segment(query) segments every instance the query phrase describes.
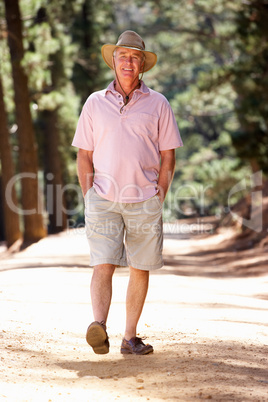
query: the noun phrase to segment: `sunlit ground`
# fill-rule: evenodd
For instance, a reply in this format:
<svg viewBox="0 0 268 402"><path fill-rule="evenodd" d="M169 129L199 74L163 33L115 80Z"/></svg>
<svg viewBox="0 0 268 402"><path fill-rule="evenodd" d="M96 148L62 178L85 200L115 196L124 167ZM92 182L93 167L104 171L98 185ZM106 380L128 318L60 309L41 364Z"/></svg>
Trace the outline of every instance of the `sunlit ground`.
<svg viewBox="0 0 268 402"><path fill-rule="evenodd" d="M149 292L138 330L155 348L154 354L147 356L121 356L120 345L124 329L125 311L124 303L128 278L128 269L118 270L114 277L114 294L108 324L111 347L109 355L96 356L85 342L85 332L88 324L92 321L89 288L92 271L89 267L88 247L84 234L72 231L45 239L20 253L1 260L0 277L0 312L1 316L0 349L0 400L13 401L162 401L192 401L206 399L221 401L268 401L268 276L263 269L261 275L258 269L266 263L260 250L243 255L238 253L235 260L221 250L212 252L228 234L206 239L193 239L185 240L165 239L165 250L166 266L151 275ZM239 268L239 259L244 267L245 259L249 261L247 274L242 274ZM259 265L254 262L261 257Z"/></svg>

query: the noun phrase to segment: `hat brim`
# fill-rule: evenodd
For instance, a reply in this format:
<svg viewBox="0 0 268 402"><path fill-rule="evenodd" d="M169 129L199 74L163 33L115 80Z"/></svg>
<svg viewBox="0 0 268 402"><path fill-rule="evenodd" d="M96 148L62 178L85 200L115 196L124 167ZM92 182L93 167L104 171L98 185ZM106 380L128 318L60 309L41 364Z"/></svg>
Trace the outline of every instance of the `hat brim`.
<svg viewBox="0 0 268 402"><path fill-rule="evenodd" d="M152 68L153 68L157 61L157 56L155 53L128 46L121 46L109 44L106 44L102 46L101 51L103 59L108 66L113 70L113 68L114 70L112 58L113 60L113 53L116 48L122 47L130 49L132 49L140 51L144 54L145 57L144 72L148 71Z"/></svg>

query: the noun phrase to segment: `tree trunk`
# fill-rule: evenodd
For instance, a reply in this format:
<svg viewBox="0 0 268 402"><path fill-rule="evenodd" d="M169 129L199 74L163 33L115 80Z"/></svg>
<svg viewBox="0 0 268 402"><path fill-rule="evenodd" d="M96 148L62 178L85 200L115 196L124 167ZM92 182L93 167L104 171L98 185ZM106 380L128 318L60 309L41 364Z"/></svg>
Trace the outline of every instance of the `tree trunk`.
<svg viewBox="0 0 268 402"><path fill-rule="evenodd" d="M4 97L1 76L0 79L0 150L0 154L2 170L2 178L1 182L4 217L4 228L5 238L8 248L16 241L22 237L19 224L18 204L16 192L14 186L10 187L10 192L8 189L8 185L14 176L14 170L11 147L9 141L9 134L7 124L7 120L4 101Z"/></svg>
<svg viewBox="0 0 268 402"><path fill-rule="evenodd" d="M8 32L8 42L10 50L15 98L16 116L18 127L19 157L19 163L21 178L22 197L21 200L23 210L24 226L24 240L29 241L35 241L44 237L46 233L43 223L43 213L38 185L38 171L37 152L33 127L30 110L30 100L28 90L28 80L21 64L24 54L22 36L22 26L18 0L5 0L6 17Z"/></svg>
<svg viewBox="0 0 268 402"><path fill-rule="evenodd" d="M49 221L49 225L48 227L49 233L57 233L67 228L67 223L66 208L63 190L62 168L61 157L59 150L59 134L57 126L58 122L57 110L46 110L41 113L41 118L43 122L44 148L44 153L45 157L44 164L45 168L46 198Z"/></svg>

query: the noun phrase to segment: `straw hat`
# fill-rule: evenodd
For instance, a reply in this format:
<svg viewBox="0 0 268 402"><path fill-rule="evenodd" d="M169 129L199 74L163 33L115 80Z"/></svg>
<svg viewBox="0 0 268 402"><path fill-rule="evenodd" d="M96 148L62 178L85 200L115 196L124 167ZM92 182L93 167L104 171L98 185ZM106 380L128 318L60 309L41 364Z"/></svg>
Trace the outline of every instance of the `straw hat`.
<svg viewBox="0 0 268 402"><path fill-rule="evenodd" d="M137 33L129 30L124 32L119 36L118 41L115 45L111 44L107 44L103 45L101 50L102 56L106 64L112 69L114 69L112 60L113 58L113 53L116 48L120 47L124 47L130 49L135 49L140 51L144 54L145 58L144 72L148 71L156 64L157 60L157 56L154 52L145 51L145 44L141 37Z"/></svg>

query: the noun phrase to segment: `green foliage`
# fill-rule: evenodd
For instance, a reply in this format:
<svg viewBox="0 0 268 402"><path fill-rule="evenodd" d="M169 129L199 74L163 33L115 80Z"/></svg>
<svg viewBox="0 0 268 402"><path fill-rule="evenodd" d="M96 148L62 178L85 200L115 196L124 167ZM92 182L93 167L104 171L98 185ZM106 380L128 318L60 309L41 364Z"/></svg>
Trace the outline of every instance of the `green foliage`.
<svg viewBox="0 0 268 402"><path fill-rule="evenodd" d="M6 25L4 9L4 4L0 1L0 72L2 77L4 77L2 84L3 85L5 106L8 113L9 121L13 121L11 114L14 108L13 93L13 83L11 73L11 69L9 49L6 40L7 36L6 29Z"/></svg>
<svg viewBox="0 0 268 402"><path fill-rule="evenodd" d="M76 55L74 59L74 63L72 73L72 81L77 91L81 98L80 107L81 107L91 92L98 90L106 85L107 81L106 77L107 67L102 60L101 51L101 47L104 42L111 40L109 29L113 21L113 4L106 0L97 1L88 0L84 0L80 12L76 14L72 29L72 39L76 46Z"/></svg>
<svg viewBox="0 0 268 402"><path fill-rule="evenodd" d="M154 50L159 54L159 62L154 70L155 78L152 82L156 90L163 91L171 103L176 116L185 147L176 152L178 162L171 194L175 194L177 188L185 187L185 191L191 193L196 186L209 187L202 208L195 199L195 207L189 208L189 200L186 204L188 212L199 213L214 213L217 204L221 209L227 204L228 194L233 185L251 171L261 169L267 174L268 163L267 148L268 143L267 122L267 30L267 6L264 1L235 2L219 0L215 1L184 1L174 4L162 1L150 2L151 12L148 18L151 27L146 27L146 33L155 37ZM169 207L169 218L183 215L183 210Z"/></svg>
<svg viewBox="0 0 268 402"><path fill-rule="evenodd" d="M266 2L258 0L245 2L243 9L238 12L236 16L237 30L237 40L236 44L238 56L232 67L232 83L234 88L238 95L237 103L235 109L239 119L240 125L239 129L232 134L233 142L237 149L239 156L244 159L253 160L252 164L255 170L262 169L267 175L268 171L268 158L267 154L268 138L267 128L268 124L268 79L267 74L268 52L268 30L267 26L268 10Z"/></svg>
<svg viewBox="0 0 268 402"><path fill-rule="evenodd" d="M91 92L104 88L114 75L103 62L100 51L102 44L115 42L119 34L126 29L136 30L145 38L146 48L157 53L159 62L144 78L147 85L163 93L172 104L185 147L176 150L177 166L165 212L166 219L195 214L213 214L226 207L230 189L253 169L268 173L268 135L267 131L268 113L268 78L267 74L268 56L268 13L266 1L257 0L240 1L218 0L144 1L94 0L20 0L23 16L25 54L23 65L29 79L29 87L33 107L32 112L39 144L40 170L43 161L42 111L57 112L57 128L60 134L60 144L59 149L64 167L65 183L76 182L75 150L70 146L81 107ZM0 40L1 74L7 78L4 83L10 124L14 123L9 57L5 40ZM6 38L3 9L0 1L0 19L1 39Z"/></svg>

